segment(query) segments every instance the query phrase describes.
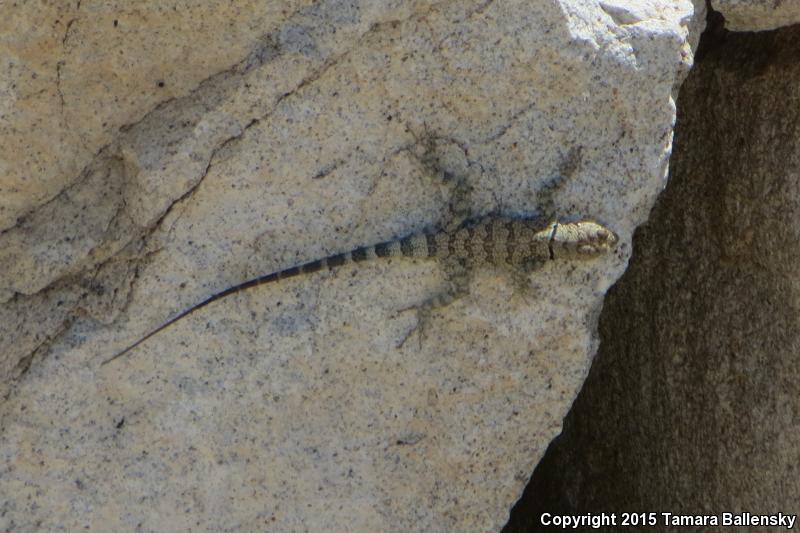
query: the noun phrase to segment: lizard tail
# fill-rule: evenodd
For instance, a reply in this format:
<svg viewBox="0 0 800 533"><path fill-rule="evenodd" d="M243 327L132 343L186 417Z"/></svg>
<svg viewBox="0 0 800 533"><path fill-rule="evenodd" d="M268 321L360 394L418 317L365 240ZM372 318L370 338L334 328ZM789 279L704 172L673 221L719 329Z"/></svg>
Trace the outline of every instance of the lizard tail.
<svg viewBox="0 0 800 533"><path fill-rule="evenodd" d="M197 304L178 314L101 363L101 367L123 356L150 338L179 320L196 311L218 300L237 292L263 284L325 269L330 270L343 265L387 257L429 257L435 255L436 249L436 240L432 235L418 234L402 239L359 248L352 251L339 254L254 278L214 294Z"/></svg>

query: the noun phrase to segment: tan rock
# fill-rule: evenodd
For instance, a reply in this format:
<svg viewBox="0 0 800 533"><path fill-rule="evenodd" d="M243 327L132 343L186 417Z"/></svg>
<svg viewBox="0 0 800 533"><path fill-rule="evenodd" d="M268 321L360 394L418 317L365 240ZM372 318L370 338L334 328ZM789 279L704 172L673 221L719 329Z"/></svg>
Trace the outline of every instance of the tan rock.
<svg viewBox="0 0 800 533"><path fill-rule="evenodd" d="M339 530L497 530L582 383L596 343L593 330L604 292L626 265L630 235L663 185L674 117L673 90L691 61L692 4L667 1L644 13L633 1L591 6L581 2L539 3L509 2L404 3L323 1L288 13L253 40L241 38L238 56L169 101L142 103L147 110L96 147L79 180L0 237L0 290L3 294L0 372L13 387L4 406L0 446L10 474L0 480L5 519L21 526L184 529L197 522L210 529ZM106 367L100 363L174 314L250 277L446 223L467 208L476 215L489 212L596 219L620 234L617 252L592 263L551 262L528 277L488 270L474 273L470 294L435 312L418 338L415 307L447 288L443 270L434 262L401 260L350 267L244 291L202 309ZM174 35L186 47L197 48L203 37ZM172 56L170 68L197 72ZM232 16L212 28L245 24ZM470 195L455 196L458 181L469 186Z"/></svg>
<svg viewBox="0 0 800 533"><path fill-rule="evenodd" d="M80 179L81 174L100 150L115 139L121 127L135 123L158 104L190 94L202 80L235 64L254 47L260 36L279 27L286 18L311 2L300 0L277 2L236 1L230 2L138 1L134 4L122 1L75 0L67 2L6 2L0 22L0 57L4 58L0 86L0 230L6 229Z"/></svg>
<svg viewBox="0 0 800 533"><path fill-rule="evenodd" d="M784 26L800 23L800 0L765 1L761 0L711 0L711 6L725 17L725 28L734 31L761 31L774 29Z"/></svg>

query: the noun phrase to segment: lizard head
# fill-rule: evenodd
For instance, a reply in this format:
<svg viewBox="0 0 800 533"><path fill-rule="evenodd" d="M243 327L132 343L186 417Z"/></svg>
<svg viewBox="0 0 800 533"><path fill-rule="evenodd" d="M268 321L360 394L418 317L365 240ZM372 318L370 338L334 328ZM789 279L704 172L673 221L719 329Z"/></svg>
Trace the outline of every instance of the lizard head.
<svg viewBox="0 0 800 533"><path fill-rule="evenodd" d="M618 241L617 235L607 228L593 221L586 220L572 223L560 223L554 224L550 241L550 253L552 259L590 259L607 253L615 247Z"/></svg>

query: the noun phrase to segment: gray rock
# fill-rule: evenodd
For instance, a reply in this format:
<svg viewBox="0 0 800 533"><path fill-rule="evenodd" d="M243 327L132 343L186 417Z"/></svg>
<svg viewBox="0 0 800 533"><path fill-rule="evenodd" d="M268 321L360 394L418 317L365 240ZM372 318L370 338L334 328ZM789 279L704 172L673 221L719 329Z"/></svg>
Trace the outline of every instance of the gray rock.
<svg viewBox="0 0 800 533"><path fill-rule="evenodd" d="M10 196L4 212L15 214L0 237L1 371L8 399L2 406L0 520L25 528L187 529L196 525L213 530L498 530L580 387L596 345L594 330L604 292L626 266L632 229L644 219L664 182L674 119L673 92L690 65L698 20L689 1L640 4L618 0L597 6L578 2L385 2L259 3L259 16L246 24L238 11L209 25L244 28L233 52L192 32L153 30L162 46L186 48L186 59L167 58L181 86L168 98L141 96L138 63L129 86L103 85L105 100L79 90L80 63L68 61L72 90L59 86L71 118L60 131L81 149L56 144L42 156L63 163L63 173L47 163L47 187L32 195ZM419 342L397 343L418 325L413 308L446 288L441 267L428 261L377 262L259 287L216 302L169 328L107 367L99 363L183 309L248 278L430 227L445 226L467 210L477 216L491 212L598 220L619 234L617 252L592 263L550 263L521 282L519 276L493 269L476 271L468 295L434 312ZM105 58L112 47L76 21L66 41L84 57ZM130 36L155 59L145 27ZM94 73L87 62L87 79L101 85L110 73ZM105 105L113 96L125 101L122 111Z"/></svg>

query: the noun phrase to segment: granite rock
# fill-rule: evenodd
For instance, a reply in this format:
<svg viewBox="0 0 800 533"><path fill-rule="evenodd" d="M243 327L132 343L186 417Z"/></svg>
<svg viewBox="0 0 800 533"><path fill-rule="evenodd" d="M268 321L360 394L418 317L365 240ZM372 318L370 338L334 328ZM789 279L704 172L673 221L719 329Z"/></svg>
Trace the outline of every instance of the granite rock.
<svg viewBox="0 0 800 533"><path fill-rule="evenodd" d="M262 34L279 29L288 17L309 5L310 1L261 2L245 0L233 2L144 1L138 2L72 0L68 2L5 2L0 23L0 58L0 173L3 177L0 187L0 231L13 226L80 180L103 147L113 142L122 128L138 122L154 108L170 100L187 96L204 80L234 64L256 46Z"/></svg>
<svg viewBox="0 0 800 533"><path fill-rule="evenodd" d="M7 399L2 406L0 520L19 529L51 528L273 530L498 530L582 384L596 346L595 327L604 292L626 266L632 230L644 220L664 183L675 115L673 95L692 60L692 42L703 19L690 2L484 2L381 2L357 1L234 3L218 12L157 12L164 3L141 3L135 32L112 33L133 24L110 6L84 0L73 8L16 5L18 27L42 27L37 17L74 18L74 12L107 13L104 25L64 22L63 36L42 29L3 46L42 50L18 64L51 71L40 96L52 109L6 103L17 157L6 157L5 231L0 236L0 371ZM220 290L255 276L429 227L444 226L466 210L475 215L491 212L596 219L615 230L622 241L615 253L593 263L551 263L521 283L511 272L476 271L468 295L435 312L420 335L414 308L446 287L442 269L435 262L400 260L357 265L251 289L209 305L106 367L99 363L171 316ZM22 133L19 125L51 120L47 134ZM24 176L34 160L44 170L35 181ZM131 47L137 59L117 64L119 51Z"/></svg>
<svg viewBox="0 0 800 533"><path fill-rule="evenodd" d="M711 6L724 16L726 28L733 31L763 31L800 23L800 0L784 0L768 2L761 0L711 0Z"/></svg>

